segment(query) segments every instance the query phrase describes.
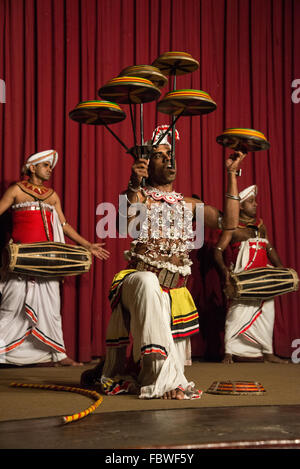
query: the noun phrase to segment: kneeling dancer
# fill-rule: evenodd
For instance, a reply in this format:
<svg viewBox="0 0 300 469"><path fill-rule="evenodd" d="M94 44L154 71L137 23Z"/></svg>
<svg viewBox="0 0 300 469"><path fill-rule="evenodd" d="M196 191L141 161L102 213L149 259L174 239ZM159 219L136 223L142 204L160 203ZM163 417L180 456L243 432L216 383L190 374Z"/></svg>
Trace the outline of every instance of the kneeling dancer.
<svg viewBox="0 0 300 469"><path fill-rule="evenodd" d="M139 158L134 161L127 191L125 190L128 231L134 239L125 255L128 261L128 266L114 277L110 291L110 297L112 312L106 335L106 354L105 361L92 370L83 373L81 383L89 385L99 383L106 394L113 395L125 392L137 394L141 398L187 399L198 398L202 395L185 376L183 367L191 363L190 336L199 332L198 314L194 301L186 286L192 263L189 257L189 252L192 248L192 220L196 213L197 204L203 203L197 199L185 197L172 189L176 174L176 168L171 163L171 147L166 136L158 145L154 145L163 130L158 127L149 159ZM221 219L219 210L209 205L204 205L203 214L204 224L211 228L234 229L238 224L239 204L236 174L238 166L245 155L235 154L226 161L228 180L223 219ZM138 368L134 377L127 365L127 347L131 341L130 334L133 342L132 357ZM142 178L146 178L146 185L141 188ZM120 221L124 214L120 208Z"/></svg>

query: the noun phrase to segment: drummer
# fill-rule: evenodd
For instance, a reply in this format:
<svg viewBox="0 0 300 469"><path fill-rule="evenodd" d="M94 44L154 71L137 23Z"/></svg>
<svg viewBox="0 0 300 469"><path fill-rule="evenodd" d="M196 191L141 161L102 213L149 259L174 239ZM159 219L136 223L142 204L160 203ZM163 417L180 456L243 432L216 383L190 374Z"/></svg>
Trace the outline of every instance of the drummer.
<svg viewBox="0 0 300 469"><path fill-rule="evenodd" d="M240 199L240 212L239 225L235 231L224 231L214 250L214 256L226 287L230 290L230 269L237 273L246 270L264 267L271 264L276 267L284 267L275 249L268 240L267 231L262 219L257 218L257 186L253 185L243 190L239 195ZM225 332L225 355L222 363L230 364L236 361L262 360L274 363L288 363L288 361L275 356L273 352L273 331L275 314L274 299L263 301L254 299L243 302L239 300L232 300L226 315ZM232 259L229 268L225 263L223 253L230 243L232 250Z"/></svg>
<svg viewBox="0 0 300 469"><path fill-rule="evenodd" d="M13 274L7 274L3 272L0 284L1 303L0 308L0 364L14 365L51 364L58 364L66 366L76 366L81 364L68 357L65 349L60 311L60 292L58 279L43 279L39 277L34 277L34 271L32 277ZM13 224L11 237L14 243L31 243L47 241L65 242L64 234L76 243L86 248L99 259L106 260L109 256L109 252L103 248L103 243L91 243L78 234L67 221L63 213L59 197L53 189L45 186L44 182L48 181L57 162L59 156L55 150L48 150L31 155L27 160L22 171L28 178L14 184L6 191L0 201L0 215L10 208L12 209Z"/></svg>
<svg viewBox="0 0 300 469"><path fill-rule="evenodd" d="M153 146L150 151L150 159L140 158L133 163L128 187L125 193L127 198L129 227L135 225L134 203L139 202L145 208L146 216L141 231L131 244L126 256L129 266L114 277L110 294L112 312L106 335L106 357L103 369L101 362L95 369L85 371L81 380L82 384L89 385L100 383L104 392L111 395L127 392L136 394L141 398L186 399L198 398L202 394L185 378L184 367L191 362L190 337L199 331L198 314L195 305L186 285L190 270L191 261L189 257L190 243L180 230L180 222L176 225L175 221L179 218L185 204L189 202L189 216L193 217L199 200L188 198L174 191L173 186L176 176L176 166L172 167L171 147L168 134L162 128L155 129L153 136ZM228 183L223 222L223 229L230 229L237 226L239 209L236 171L245 155L238 154L226 160ZM204 224L212 228L218 228L220 213L215 207L204 205ZM130 332L133 338L133 361L136 366L136 376L126 376L126 356ZM140 186L144 177L146 181L146 187ZM161 221L159 232L154 228L159 226ZM167 227L170 222L170 235Z"/></svg>

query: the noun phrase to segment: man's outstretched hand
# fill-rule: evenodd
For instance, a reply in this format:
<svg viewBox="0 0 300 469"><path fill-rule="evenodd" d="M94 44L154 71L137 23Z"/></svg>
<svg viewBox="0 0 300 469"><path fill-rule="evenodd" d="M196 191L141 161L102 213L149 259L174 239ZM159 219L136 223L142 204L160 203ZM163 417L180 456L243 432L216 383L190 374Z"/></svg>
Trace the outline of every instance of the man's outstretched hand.
<svg viewBox="0 0 300 469"><path fill-rule="evenodd" d="M109 258L110 254L110 252L103 248L101 247L105 245L105 243L94 243L90 245L89 249L92 254L96 257L101 260L106 260Z"/></svg>

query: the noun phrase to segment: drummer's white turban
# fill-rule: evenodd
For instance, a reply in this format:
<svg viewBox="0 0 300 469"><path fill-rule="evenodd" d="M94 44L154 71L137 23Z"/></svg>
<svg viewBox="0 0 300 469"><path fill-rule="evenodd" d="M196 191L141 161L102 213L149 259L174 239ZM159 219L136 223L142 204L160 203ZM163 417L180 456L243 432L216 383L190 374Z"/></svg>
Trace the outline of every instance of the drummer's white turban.
<svg viewBox="0 0 300 469"><path fill-rule="evenodd" d="M170 126L168 125L159 125L153 132L152 137L153 145L155 145L162 136L167 130ZM164 145L171 145L172 131L172 127L169 131L163 138L159 143L159 144ZM179 140L179 133L177 129L175 129L175 140Z"/></svg>
<svg viewBox="0 0 300 469"><path fill-rule="evenodd" d="M256 185L251 185L253 186L250 186L239 193L240 201L240 203L244 202L247 199L252 196L256 196L257 194L258 189Z"/></svg>
<svg viewBox="0 0 300 469"><path fill-rule="evenodd" d="M36 165L36 164L49 161L51 164L52 169L54 168L58 160L58 153L54 150L47 150L32 155L28 158L24 166L24 169L28 169L31 165Z"/></svg>

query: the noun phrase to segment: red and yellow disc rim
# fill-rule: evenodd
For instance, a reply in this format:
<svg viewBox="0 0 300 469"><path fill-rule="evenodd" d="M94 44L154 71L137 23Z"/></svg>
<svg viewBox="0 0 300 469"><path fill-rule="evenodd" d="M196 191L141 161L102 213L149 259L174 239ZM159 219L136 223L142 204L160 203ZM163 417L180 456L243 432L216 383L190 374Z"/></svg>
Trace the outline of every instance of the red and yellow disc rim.
<svg viewBox="0 0 300 469"><path fill-rule="evenodd" d="M126 76L122 77L119 77L111 79L105 86L115 85L124 84L130 84L134 85L135 84L139 84L153 87L154 86L152 82L149 80L141 77L137 77Z"/></svg>
<svg viewBox="0 0 300 469"><path fill-rule="evenodd" d="M175 51L170 51L172 52L167 52L163 54L162 55L161 57L171 56L169 57L176 56L181 56L189 58L192 58L191 54L185 52Z"/></svg>
<svg viewBox="0 0 300 469"><path fill-rule="evenodd" d="M94 108L92 109L99 108L110 108L115 109L119 111L121 111L121 108L115 103L109 101L105 101L89 100L91 101L87 101L81 102L77 105L75 109L79 109Z"/></svg>
<svg viewBox="0 0 300 469"><path fill-rule="evenodd" d="M201 90L185 89L181 90L174 91L167 93L164 99L170 99L184 97L182 98L187 98L194 97L208 100L212 101L212 99L208 93Z"/></svg>
<svg viewBox="0 0 300 469"><path fill-rule="evenodd" d="M131 66L121 71L123 72L120 73L123 73L127 71L127 70L131 72L140 71L154 71L159 72L159 69L156 67L149 65L133 65L135 66Z"/></svg>
<svg viewBox="0 0 300 469"><path fill-rule="evenodd" d="M223 135L231 135L235 134L242 135L246 137L253 137L262 139L266 141L268 141L263 133L253 129L243 128L228 128L230 129L226 129L222 134Z"/></svg>

